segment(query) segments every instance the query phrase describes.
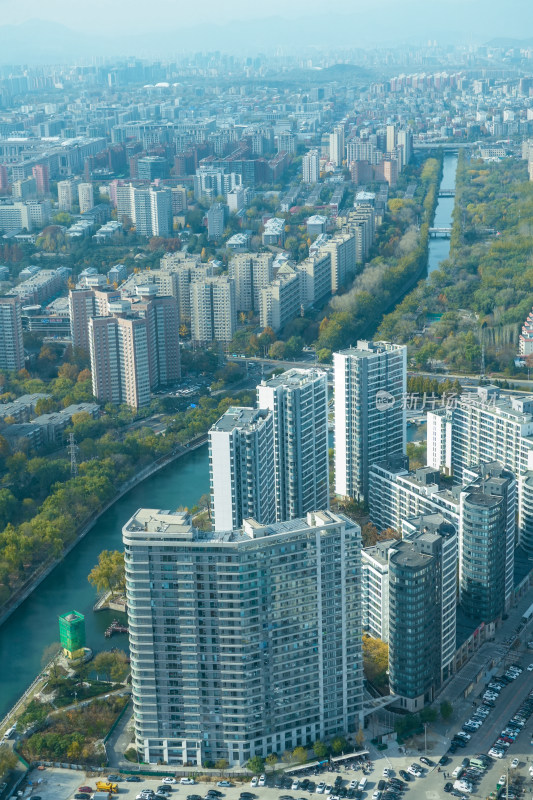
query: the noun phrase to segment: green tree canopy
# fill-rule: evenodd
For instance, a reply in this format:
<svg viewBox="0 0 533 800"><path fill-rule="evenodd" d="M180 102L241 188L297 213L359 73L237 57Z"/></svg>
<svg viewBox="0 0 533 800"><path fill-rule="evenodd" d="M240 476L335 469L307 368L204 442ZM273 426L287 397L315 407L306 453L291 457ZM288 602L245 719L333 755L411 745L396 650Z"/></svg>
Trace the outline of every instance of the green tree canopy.
<svg viewBox="0 0 533 800"><path fill-rule="evenodd" d="M125 587L125 575L124 554L119 551L113 551L105 550L100 553L98 563L90 572L88 578L89 582L96 587L98 592L109 591L113 592L118 591L123 591Z"/></svg>

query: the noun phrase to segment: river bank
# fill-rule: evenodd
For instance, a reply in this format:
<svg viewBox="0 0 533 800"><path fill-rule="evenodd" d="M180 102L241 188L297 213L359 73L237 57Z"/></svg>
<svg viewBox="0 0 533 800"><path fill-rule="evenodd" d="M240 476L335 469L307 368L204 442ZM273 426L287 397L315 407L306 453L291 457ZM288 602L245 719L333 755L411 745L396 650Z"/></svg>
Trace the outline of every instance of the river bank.
<svg viewBox="0 0 533 800"><path fill-rule="evenodd" d="M193 451L207 442L207 434L203 434L178 451L162 457L146 467L124 484L116 495L111 499L82 526L73 542L68 545L59 557L44 565L37 575L32 576L28 581L0 610L0 627L9 617L31 594L51 572L78 544L94 526L100 517L116 502L138 484L146 479L177 459Z"/></svg>
<svg viewBox="0 0 533 800"><path fill-rule="evenodd" d="M92 520L90 536L85 534L61 561L52 566L30 593L14 607L0 628L0 658L2 665L2 678L0 690L0 718L8 711L40 672L43 650L59 639L58 615L74 609L85 615L86 639L87 645L96 651L110 647L104 636L105 631L115 617L120 616L116 611L102 611L96 614L92 610L96 599L94 590L87 581L87 575L103 549L122 549L122 527L137 509L142 506L163 509L194 505L202 495L209 491L209 478L207 445L200 442L195 446L173 456L166 464L150 465L151 474L139 473L134 484L124 488L122 492L106 510L101 510L97 519ZM126 635L116 635L112 641L112 646L127 650L128 644Z"/></svg>
<svg viewBox="0 0 533 800"><path fill-rule="evenodd" d="M398 294L394 297L384 310L382 317L392 312L409 294L422 281L428 278L444 259L448 258L450 250L450 239L428 238L425 246L427 255L425 262L405 283ZM452 226L452 214L454 206L454 197L438 197L431 220L431 226L442 227ZM442 172L437 192L444 191L451 191L455 189L455 176L457 168L458 156L451 154L444 154L442 165ZM375 333L377 325L373 324L366 333L369 337Z"/></svg>

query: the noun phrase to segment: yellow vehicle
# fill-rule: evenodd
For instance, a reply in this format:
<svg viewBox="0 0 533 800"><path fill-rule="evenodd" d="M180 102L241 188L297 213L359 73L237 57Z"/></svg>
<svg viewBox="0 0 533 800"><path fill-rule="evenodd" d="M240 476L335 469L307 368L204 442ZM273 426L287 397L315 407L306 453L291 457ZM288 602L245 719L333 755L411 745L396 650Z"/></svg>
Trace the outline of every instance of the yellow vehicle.
<svg viewBox="0 0 533 800"><path fill-rule="evenodd" d="M118 793L118 783L113 783L109 781L96 781L96 787L97 791L112 793Z"/></svg>

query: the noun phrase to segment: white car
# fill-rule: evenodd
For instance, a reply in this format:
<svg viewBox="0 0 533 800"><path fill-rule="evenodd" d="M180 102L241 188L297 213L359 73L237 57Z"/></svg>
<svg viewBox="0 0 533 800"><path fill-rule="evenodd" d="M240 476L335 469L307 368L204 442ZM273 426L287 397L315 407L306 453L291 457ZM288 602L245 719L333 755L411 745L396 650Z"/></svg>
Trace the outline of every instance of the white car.
<svg viewBox="0 0 533 800"><path fill-rule="evenodd" d="M330 795L332 792L332 786L330 785L326 785L325 789L325 793L326 795Z"/></svg>
<svg viewBox="0 0 533 800"><path fill-rule="evenodd" d="M295 791L299 789L299 781L298 779L294 779L291 785L291 790Z"/></svg>
<svg viewBox="0 0 533 800"><path fill-rule="evenodd" d="M455 734L458 737L462 738L466 741L468 741L471 739L471 735L463 731L459 731L459 732Z"/></svg>
<svg viewBox="0 0 533 800"><path fill-rule="evenodd" d="M322 782L317 785L316 789L316 793L319 794L324 794L326 786L325 783ZM351 782L355 784L357 787L358 781L353 781ZM355 788L355 787L351 787L351 788Z"/></svg>
<svg viewBox="0 0 533 800"><path fill-rule="evenodd" d="M350 790L355 789L356 789L358 785L358 781L356 780L352 780L351 782L350 780L349 788ZM317 792L319 791L317 786Z"/></svg>
<svg viewBox="0 0 533 800"><path fill-rule="evenodd" d="M511 763L511 768L517 768L519 764L519 760L518 758L514 758Z"/></svg>
<svg viewBox="0 0 533 800"><path fill-rule="evenodd" d="M221 788L228 788L232 787L232 783L226 780L222 780L217 782L217 786Z"/></svg>
<svg viewBox="0 0 533 800"><path fill-rule="evenodd" d="M411 765L407 768L407 772L415 777L419 775L419 771Z"/></svg>
<svg viewBox="0 0 533 800"><path fill-rule="evenodd" d="M533 664L529 664L527 668L527 671L533 671Z"/></svg>
<svg viewBox="0 0 533 800"><path fill-rule="evenodd" d="M176 784L177 782L175 778L171 777L166 777L162 779L162 783L167 784Z"/></svg>
<svg viewBox="0 0 533 800"><path fill-rule="evenodd" d="M266 782L266 776L263 774L262 773L259 777L258 784L259 787L261 787L265 786Z"/></svg>
<svg viewBox="0 0 533 800"><path fill-rule="evenodd" d="M488 755L494 758L501 759L505 756L503 751L499 749L492 748L488 751Z"/></svg>
<svg viewBox="0 0 533 800"><path fill-rule="evenodd" d="M195 785L195 783L194 779L185 777L180 779L180 784L183 785Z"/></svg>
<svg viewBox="0 0 533 800"><path fill-rule="evenodd" d="M388 768L384 768L382 773L384 778L390 777L389 776L390 772Z"/></svg>
<svg viewBox="0 0 533 800"><path fill-rule="evenodd" d="M250 786L254 788L257 787L258 783L258 777L256 776L254 776L251 780Z"/></svg>

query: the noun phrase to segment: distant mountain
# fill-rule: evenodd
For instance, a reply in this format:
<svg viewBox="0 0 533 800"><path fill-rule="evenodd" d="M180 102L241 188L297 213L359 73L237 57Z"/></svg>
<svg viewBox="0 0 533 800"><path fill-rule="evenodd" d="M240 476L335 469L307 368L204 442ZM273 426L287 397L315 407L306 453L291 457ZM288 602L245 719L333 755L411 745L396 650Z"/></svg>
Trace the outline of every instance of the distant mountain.
<svg viewBox="0 0 533 800"><path fill-rule="evenodd" d="M519 39L502 37L498 37L492 39L485 44L489 47L510 48L524 48L533 46L533 38L523 39Z"/></svg>
<svg viewBox="0 0 533 800"><path fill-rule="evenodd" d="M261 52L292 56L297 52L310 53L331 48L366 48L378 45L416 45L435 40L439 45L463 42L484 42L497 34L499 38L492 41L513 41L527 30L533 30L533 3L522 0L506 0L504 17L496 11L500 8L500 0L484 0L481 15L478 0L444 0L429 12L427 0L407 0L406 4L391 0L374 0L371 11L354 1L353 12L345 13L325 8L322 15L310 10L308 14L289 19L276 15L259 19L253 16L231 19L229 9L227 22L219 23L205 21L195 25L180 24L179 10L174 17L157 13L158 0L154 0L154 12L147 20L146 31L135 35L123 33L118 25L112 26L101 19L102 31L92 32L71 29L61 24L48 21L32 20L22 24L0 26L0 64L85 63L96 58L112 59L129 56L158 59L172 58L184 52L215 50L253 57ZM149 25L157 25L160 20L161 30L150 30ZM132 0L131 13L135 11L135 0Z"/></svg>
<svg viewBox="0 0 533 800"><path fill-rule="evenodd" d="M32 20L19 25L8 25L0 27L0 40L2 44L0 51L0 63L11 64L61 63L74 62L92 52L99 55L105 55L106 51L104 43L100 37L91 36L56 23L42 20Z"/></svg>

